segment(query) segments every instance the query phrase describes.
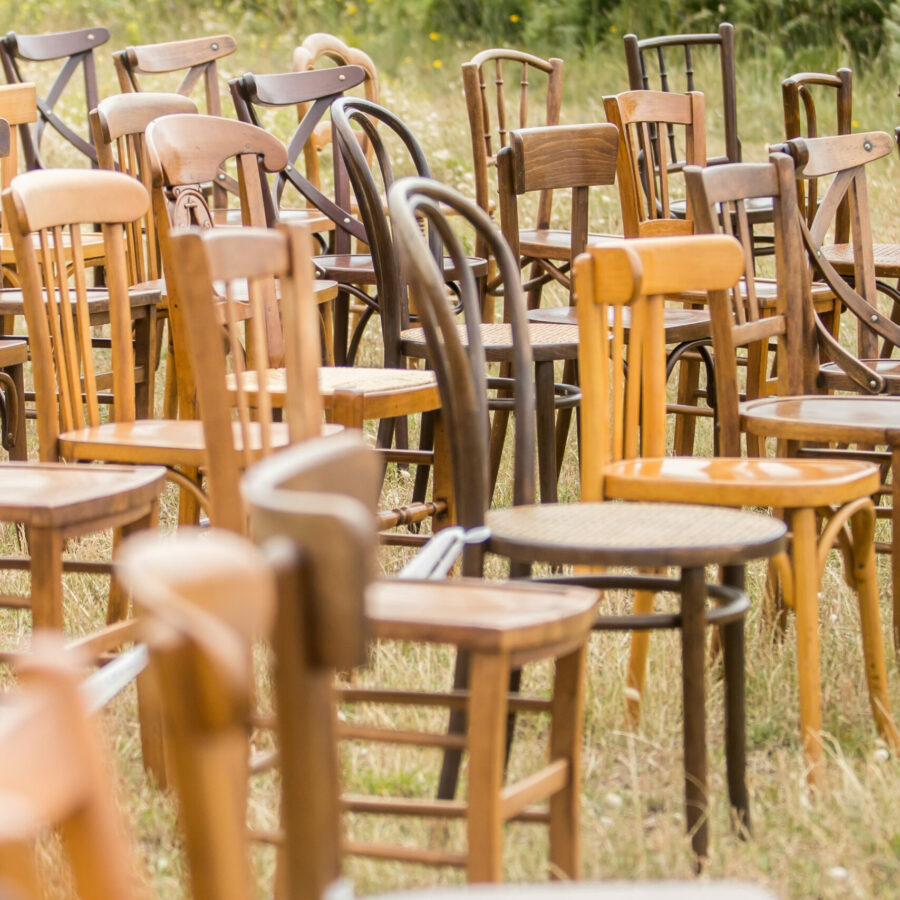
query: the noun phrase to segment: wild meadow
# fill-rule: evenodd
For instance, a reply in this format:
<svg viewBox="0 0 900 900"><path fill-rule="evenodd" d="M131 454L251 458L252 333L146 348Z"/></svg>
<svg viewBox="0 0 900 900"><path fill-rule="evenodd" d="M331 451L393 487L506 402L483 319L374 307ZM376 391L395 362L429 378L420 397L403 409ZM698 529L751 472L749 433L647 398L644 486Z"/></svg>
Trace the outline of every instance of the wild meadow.
<svg viewBox="0 0 900 900"><path fill-rule="evenodd" d="M900 121L900 59L892 65L893 10L882 4L876 30L870 5L844 0L819 6L802 2L630 4L586 0L478 3L446 0L265 0L144 0L0 1L5 28L27 33L106 23L113 37L97 54L101 95L118 91L108 52L128 45L226 32L237 37L238 52L220 62L221 76L290 69L292 48L313 30L331 30L370 53L380 70L382 101L410 124L425 147L435 175L473 197L471 154L458 65L482 47L508 42L542 56L565 57L564 122L603 121L602 97L628 88L620 38L628 31L709 30L732 14L738 23L738 113L744 160L765 160L767 144L782 139L780 80L793 72L854 67L854 130L892 130ZM714 663L708 672L712 854L702 877L742 879L766 885L782 898L895 898L900 893L900 763L876 738L866 694L855 599L834 553L821 586L820 611L827 789L816 794L807 787L799 736L793 620L778 634L763 622L764 566L751 566L749 585L753 600L747 628L747 731L753 835L744 842L733 834L726 800L720 673ZM597 633L591 642L582 797L583 876L595 880L694 878L683 816L679 647L675 634L654 635L641 725L627 728L623 712L628 636ZM177 812L172 798L149 783L142 770L134 690L126 690L102 713L103 727L115 756L120 797L139 847L146 878L159 898L187 897L187 873L179 842ZM408 796L433 796L440 759L434 751L352 744L342 748L343 775L350 790ZM382 645L372 647L370 665L354 675L360 682L436 689L450 685L453 653L446 647ZM458 872L348 859L346 870L360 896L393 888L459 883ZM895 155L872 166L869 187L873 231L878 241L900 241L898 159ZM548 879L543 829L518 824L507 831L506 872L509 881ZM371 822L359 818L347 823L355 836L462 845L462 830L410 820ZM88 576L66 576L67 629L78 634L103 621L105 582ZM519 722L510 766L524 772L540 755L547 724L538 718ZM889 643L890 597L888 558L878 557L890 693L894 710L900 710L900 668ZM250 815L254 824L272 828L277 822L277 785L270 776L253 784ZM380 717L410 727L442 729L441 713L391 709L342 710L341 715ZM618 196L610 190L592 200L592 230L608 232L620 228ZM7 644L26 640L30 625L26 613L2 612L0 631ZM254 850L261 896L271 895L275 852L264 846ZM561 499L578 500L578 470L574 438L565 457ZM412 483L407 473L389 473L385 503L401 502ZM716 89L708 98L710 153L722 141ZM101 556L110 552L108 535L72 547L73 553ZM697 84L718 84L714 61L698 60ZM527 686L547 690L550 674L541 668L525 673ZM384 550L381 564L387 573L401 566L406 552ZM378 361L378 337L373 327L363 352L366 362ZM162 528L174 531L174 497L167 493ZM62 148L51 144L47 156L58 166L71 162ZM292 114L273 121L284 138L290 132ZM604 603L624 610L628 599L612 595ZM68 100L65 113L79 115L81 98ZM52 897L66 896L65 884L53 883ZM3 541L12 548L17 536L8 528ZM56 848L46 847L51 870ZM263 673L259 697L268 697ZM706 431L698 444L712 447ZM511 502L502 488L497 502Z"/></svg>

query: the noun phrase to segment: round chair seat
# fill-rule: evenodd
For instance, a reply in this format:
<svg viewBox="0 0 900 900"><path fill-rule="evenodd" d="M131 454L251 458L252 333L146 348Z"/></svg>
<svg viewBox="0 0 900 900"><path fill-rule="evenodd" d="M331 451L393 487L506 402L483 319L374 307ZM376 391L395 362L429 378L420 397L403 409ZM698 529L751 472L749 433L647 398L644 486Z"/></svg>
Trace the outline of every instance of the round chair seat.
<svg viewBox="0 0 900 900"><path fill-rule="evenodd" d="M678 502L688 498L693 503L733 506L770 506L797 508L848 502L875 492L880 484L879 469L871 463L847 460L770 458L721 458L668 457L625 460L609 464L604 471L604 491L611 499Z"/></svg>
<svg viewBox="0 0 900 900"><path fill-rule="evenodd" d="M528 505L492 510L487 513L486 524L491 533L489 550L522 561L540 561L556 565L564 564L692 567L711 564L734 565L776 553L782 546L786 531L784 523L769 516L726 508L691 504L584 502L572 504L550 504Z"/></svg>
<svg viewBox="0 0 900 900"><path fill-rule="evenodd" d="M667 344L704 339L710 336L710 314L705 310L664 308L665 339ZM539 308L528 313L528 321L536 323L563 325L577 325L577 308L570 306L548 308ZM623 326L626 331L631 327L631 307L624 307L622 316ZM611 321L614 314L612 307L608 316Z"/></svg>
<svg viewBox="0 0 900 900"><path fill-rule="evenodd" d="M900 244L876 244L872 246L875 270L878 277L900 277ZM853 274L854 266L853 249L851 244L836 244L822 248L824 256L835 268L841 274Z"/></svg>
<svg viewBox="0 0 900 900"><path fill-rule="evenodd" d="M599 596L597 591L585 588L529 583L490 584L478 579L455 579L448 581L386 581L373 583L367 591L366 600L373 636L382 639L451 643L462 649L495 652L531 651L542 648L550 648L583 637L594 621Z"/></svg>
<svg viewBox="0 0 900 900"><path fill-rule="evenodd" d="M577 325L533 323L528 326L529 338L535 362L544 362L562 359L577 359L579 339ZM504 323L481 325L481 337L488 362L502 362L511 360L514 345L511 325ZM401 348L405 355L417 358L428 358L424 330L420 328L404 330L401 334ZM463 344L469 344L465 325L458 325L458 330Z"/></svg>
<svg viewBox="0 0 900 900"><path fill-rule="evenodd" d="M562 229L519 229L520 251L521 255L533 258L541 258L554 260L569 259L571 255L571 231ZM588 246L600 246L606 243L617 242L623 240L621 235L589 233L587 237Z"/></svg>
<svg viewBox="0 0 900 900"><path fill-rule="evenodd" d="M377 284L377 280L372 256L368 254L348 254L319 255L314 257L314 263L321 277L351 284ZM480 277L487 273L487 263L483 258L469 257L468 261L475 278ZM443 258L443 275L446 281L453 281L459 276L450 258Z"/></svg>
<svg viewBox="0 0 900 900"><path fill-rule="evenodd" d="M820 365L819 376L822 381L822 386L830 390L840 390L855 391L860 389L857 383L852 379L835 363L830 362ZM865 359L860 361L884 378L898 381L896 388L900 389L900 359Z"/></svg>

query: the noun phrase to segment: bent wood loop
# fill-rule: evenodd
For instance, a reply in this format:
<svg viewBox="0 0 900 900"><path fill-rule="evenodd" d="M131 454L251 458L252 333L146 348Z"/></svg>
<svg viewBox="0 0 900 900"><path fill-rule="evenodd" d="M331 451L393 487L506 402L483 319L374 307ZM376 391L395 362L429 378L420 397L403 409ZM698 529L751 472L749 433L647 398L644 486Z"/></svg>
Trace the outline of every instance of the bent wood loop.
<svg viewBox="0 0 900 900"><path fill-rule="evenodd" d="M73 31L39 35L20 35L10 32L0 40L0 58L8 84L19 84L27 81L19 66L19 61L46 62L66 58L45 98L37 97L37 106L41 117L34 134L27 128L22 129L22 143L27 169L44 168L40 154L40 147L45 128L49 124L71 145L96 165L97 161L96 152L90 140L83 137L59 116L54 110L74 74L81 66L83 73L85 101L85 120L99 100L93 50L108 41L110 34L106 28L95 26Z"/></svg>

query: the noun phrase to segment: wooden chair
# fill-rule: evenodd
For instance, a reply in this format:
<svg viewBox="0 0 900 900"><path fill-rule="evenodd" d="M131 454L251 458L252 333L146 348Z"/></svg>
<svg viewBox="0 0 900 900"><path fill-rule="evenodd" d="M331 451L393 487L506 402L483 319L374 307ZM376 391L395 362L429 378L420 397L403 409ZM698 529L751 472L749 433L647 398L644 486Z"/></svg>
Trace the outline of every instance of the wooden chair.
<svg viewBox="0 0 900 900"><path fill-rule="evenodd" d="M18 35L11 31L0 40L0 58L8 84L21 84L31 80L24 77L19 63L43 63L64 60L56 77L45 97L36 99L40 120L34 132L26 127L22 129L21 136L27 170L46 167L40 152L43 134L48 125L96 167L97 161L96 152L90 140L90 133L85 139L54 110L73 76L81 66L83 72L85 100L85 126L90 110L97 106L98 98L94 50L108 41L110 32L104 27L91 27L73 31L36 35Z"/></svg>
<svg viewBox="0 0 900 900"><path fill-rule="evenodd" d="M678 459L625 461L603 473L604 490L612 496L634 499L683 497L719 504L769 506L783 510L793 535L790 572L782 573L786 598L797 614L801 727L810 780L820 785L824 774L817 618L819 582L829 550L836 545L844 552L846 579L858 592L862 636L871 706L878 731L895 746L899 736L891 719L881 638L873 543L875 514L871 499L880 481L877 467L859 459L785 459L781 452L778 459ZM732 232L740 237L746 266L752 261L752 239L744 205L745 198L767 196L773 201L779 292L777 309L764 316L749 278L744 290L710 293L715 354L718 442L723 457L739 458L741 430L754 435L773 433L753 426L757 408L770 419L784 409L786 424L806 399L815 371L815 351L808 318L811 302L801 247L800 216L793 184L792 160L784 154L774 154L768 165L684 169L699 230ZM759 399L753 383L759 379L759 361L771 339L778 340L778 396ZM763 350L750 355L747 380L748 402L741 406L736 368L725 361L736 360L738 348L762 344ZM651 291L646 270L665 272L666 260L648 258L642 292ZM841 411L849 398L827 397L840 403ZM833 439L823 428L817 440ZM827 521L819 534L818 517ZM856 418L866 413L857 405ZM692 270L698 258L690 256Z"/></svg>
<svg viewBox="0 0 900 900"><path fill-rule="evenodd" d="M125 228L145 215L149 202L146 190L131 176L116 172L55 170L22 174L3 195L3 207L19 262L35 385L40 460L95 461L165 465L168 476L202 505L207 503L196 481L185 476L179 468L197 469L206 464L206 452L200 422L137 418L138 410L148 409L149 373L154 370L152 358L136 359L132 339L132 298L129 294ZM91 311L88 307L80 234L82 224L99 225L106 247L107 305L111 334L112 373L100 377L90 346ZM102 422L98 404L111 387L115 403L111 420ZM71 246L73 281L70 286L64 248ZM141 325L153 331L155 311ZM153 338L139 346L155 347Z"/></svg>
<svg viewBox="0 0 900 900"><path fill-rule="evenodd" d="M94 145L97 149L99 168L122 171L138 179L148 191L152 191L152 174L146 148L145 135L147 124L163 115L197 113L197 107L192 100L179 94L165 94L144 92L117 95L103 99L91 113L90 118ZM157 365L160 357L162 324L168 317L168 299L162 274L162 262L154 215L151 208L147 214L128 231L129 265L129 281L135 285L152 284L160 293L160 301L157 305ZM168 419L177 417L177 382L171 327L168 332L166 376L162 415Z"/></svg>
<svg viewBox="0 0 900 900"><path fill-rule="evenodd" d="M682 632L685 716L685 778L688 827L697 856L706 855L708 837L705 822L706 761L703 690L704 624L721 617L730 624L727 701L731 721L739 726L726 732L732 802L741 817L748 815L743 783L742 674L740 624L747 597L736 588L745 559L776 554L783 545L784 525L771 519L730 510L662 504L644 505L586 502L571 504L534 504L534 448L532 428L521 426L534 416L531 346L516 260L484 212L441 185L421 179L403 179L390 192L391 217L401 263L420 311L447 418L456 493L457 520L464 528L488 527L485 540L465 547L462 573L480 575L486 551L509 557L513 574L526 574L536 560L554 565L675 566L681 569L680 578L659 580L651 576L592 576L591 585L612 585L653 592L672 589L681 594L681 613L675 615L599 616L595 627L628 630L679 626ZM471 277L461 279L462 301L467 311L467 328L457 328L430 255L425 250L416 215L441 223L438 202L453 206L463 219L481 230L502 275L510 329L515 334L513 370L516 380L513 402L517 420L512 508L488 510L488 455L484 350L479 330L470 323L480 300ZM711 269L710 277L737 280L743 262L736 246L715 238L715 249L723 255L722 265ZM726 565L728 586L706 585L702 566L715 563ZM446 756L440 796L452 795L455 784L455 758ZM459 243L445 222L438 227L451 255L461 255ZM724 604L718 611L705 612L707 593ZM613 347L620 356L624 349L621 334ZM457 688L464 682L459 662ZM584 421L585 430L602 426ZM450 724L459 727L458 716Z"/></svg>
<svg viewBox="0 0 900 900"><path fill-rule="evenodd" d="M141 92L139 76L155 76L184 71L184 76L176 88L176 92L187 97L193 93L197 85L202 82L206 115L222 116L217 60L232 54L236 48L236 40L226 33L214 36L128 47L112 54L113 60L121 91L125 93ZM237 186L223 169L213 180L213 206L220 211L228 207L228 193L237 195Z"/></svg>

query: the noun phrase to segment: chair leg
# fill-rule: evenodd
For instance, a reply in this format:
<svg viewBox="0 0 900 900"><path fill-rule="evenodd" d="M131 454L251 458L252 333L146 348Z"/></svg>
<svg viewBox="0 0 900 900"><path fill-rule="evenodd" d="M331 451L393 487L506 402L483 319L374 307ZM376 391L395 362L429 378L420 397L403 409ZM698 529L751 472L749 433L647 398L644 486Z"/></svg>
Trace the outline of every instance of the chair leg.
<svg viewBox="0 0 900 900"><path fill-rule="evenodd" d="M823 754L819 643L818 632L818 596L817 530L815 510L811 508L792 510L790 516L793 539L791 555L796 619L798 680L801 730L809 784L822 788L824 781L824 758Z"/></svg>
<svg viewBox="0 0 900 900"><path fill-rule="evenodd" d="M581 751L584 715L584 687L587 650L586 646L557 660L551 713L550 760L567 759L569 766L568 779L565 787L550 797L549 857L551 864L571 879L578 879L581 863L580 818L579 813L581 781Z"/></svg>
<svg viewBox="0 0 900 900"><path fill-rule="evenodd" d="M895 752L900 748L900 737L891 715L887 684L887 677L882 638L875 558L874 539L875 514L874 507L870 504L853 515L851 522L853 546L854 578L858 594L864 662L870 701L878 732Z"/></svg>
<svg viewBox="0 0 900 900"><path fill-rule="evenodd" d="M554 383L554 366L552 361L535 363L538 462L541 503L557 503L557 477L556 444L554 405L555 396Z"/></svg>
<svg viewBox="0 0 900 900"><path fill-rule="evenodd" d="M640 725L642 699L645 685L650 636L649 631L632 631L626 682L626 714L628 725L632 728L636 728ZM636 591L633 610L636 615L650 614L654 607L654 594L646 591Z"/></svg>
<svg viewBox="0 0 900 900"><path fill-rule="evenodd" d="M177 373L176 359L172 337L171 324L167 329L168 336L167 341L167 351L163 406L163 419L176 419L178 414Z"/></svg>
<svg viewBox="0 0 900 900"><path fill-rule="evenodd" d="M555 445L556 465L556 477L558 483L565 454L572 418L572 408L568 407L558 410L556 422L556 441ZM563 384L578 384L577 364L575 360L566 360L563 369Z"/></svg>
<svg viewBox="0 0 900 900"><path fill-rule="evenodd" d="M437 792L437 799L450 800L455 798L462 755L461 751L454 749L445 749L443 757ZM469 661L469 655L467 651L457 649L453 686L454 690L463 690L468 687ZM461 709L451 709L446 733L457 735L465 733L467 725L467 716L465 711Z"/></svg>
<svg viewBox="0 0 900 900"><path fill-rule="evenodd" d="M720 628L719 632L721 637L725 688L725 741L727 774L729 798L735 818L735 823L739 836L743 838L750 834L750 819L749 800L746 782L746 739L744 618L739 619ZM723 583L741 590L745 590L745 571L743 566L727 566L723 572Z"/></svg>
<svg viewBox="0 0 900 900"><path fill-rule="evenodd" d="M33 629L48 628L63 630L62 588L62 554L65 543L57 529L32 526L29 530L31 586L31 602Z"/></svg>
<svg viewBox="0 0 900 900"><path fill-rule="evenodd" d="M490 654L473 652L470 661L470 692L467 737L469 762L467 828L468 850L467 879L470 883L502 882L503 819L501 795L503 785L505 732L507 708L507 690L510 670L508 654Z"/></svg>
<svg viewBox="0 0 900 900"><path fill-rule="evenodd" d="M696 405L696 393L699 387L700 361L695 359L682 359L679 366L678 387L678 404L683 405ZM682 413L676 416L674 440L674 452L676 456L693 456L696 416Z"/></svg>
<svg viewBox="0 0 900 900"><path fill-rule="evenodd" d="M705 694L705 619L706 587L703 567L683 569L681 578L682 652L682 668L684 727L684 773L687 829L699 867L708 854L708 805Z"/></svg>

